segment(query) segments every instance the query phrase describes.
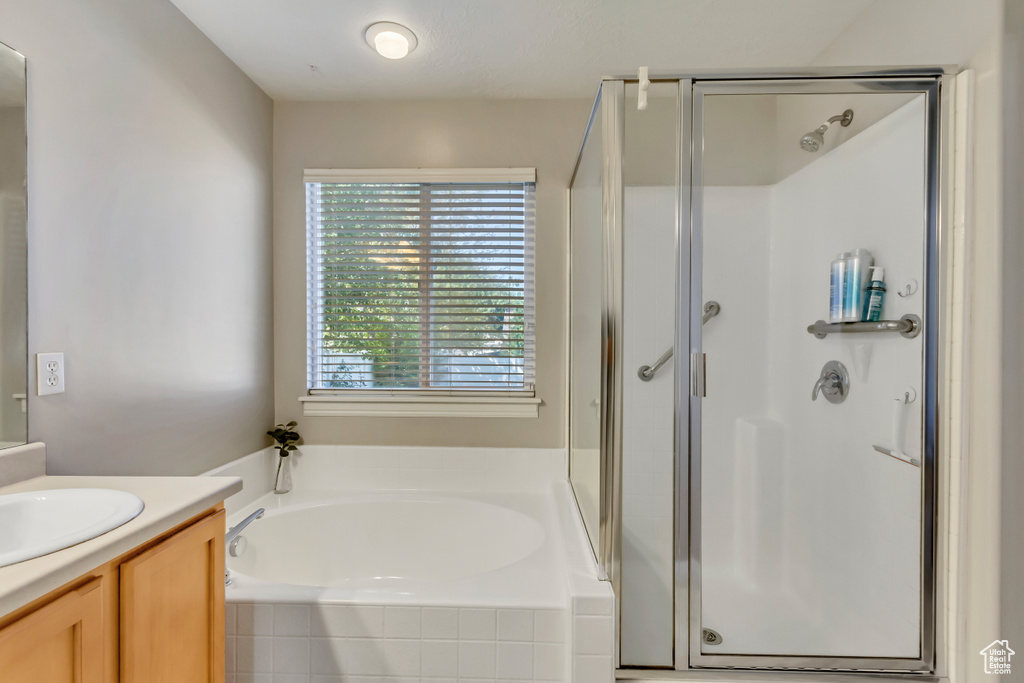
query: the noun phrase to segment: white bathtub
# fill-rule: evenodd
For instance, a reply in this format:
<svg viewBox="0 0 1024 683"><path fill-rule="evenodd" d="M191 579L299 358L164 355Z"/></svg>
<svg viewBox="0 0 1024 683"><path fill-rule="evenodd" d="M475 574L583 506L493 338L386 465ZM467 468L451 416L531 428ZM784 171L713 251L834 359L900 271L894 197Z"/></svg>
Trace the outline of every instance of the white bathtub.
<svg viewBox="0 0 1024 683"><path fill-rule="evenodd" d="M263 518L255 520L242 532L244 549L238 556L225 558L232 582L226 591L227 601L354 603L564 608L567 598L557 522L550 495L522 492L477 494L404 491L348 492L316 490L266 495L231 516L229 527L260 507L267 509Z"/></svg>
<svg viewBox="0 0 1024 683"><path fill-rule="evenodd" d="M613 683L613 597L608 583L599 581L575 502L566 482L565 450L517 449L449 449L307 446L292 460L295 490L279 496L269 492L277 457L273 450L260 451L207 474L242 476L245 489L226 501L229 528L260 507L267 511L243 531L246 548L236 557L226 557L231 583L226 589L226 683L392 683L437 683L454 680L596 683Z"/></svg>

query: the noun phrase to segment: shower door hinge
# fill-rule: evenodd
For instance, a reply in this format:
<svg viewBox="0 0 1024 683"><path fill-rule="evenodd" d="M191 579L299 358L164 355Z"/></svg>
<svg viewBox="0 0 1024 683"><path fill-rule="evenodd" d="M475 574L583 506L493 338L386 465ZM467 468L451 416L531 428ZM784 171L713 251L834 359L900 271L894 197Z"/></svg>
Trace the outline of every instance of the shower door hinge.
<svg viewBox="0 0 1024 683"><path fill-rule="evenodd" d="M706 354L702 353L691 353L691 373L691 394L696 397L706 397L705 377L706 367Z"/></svg>

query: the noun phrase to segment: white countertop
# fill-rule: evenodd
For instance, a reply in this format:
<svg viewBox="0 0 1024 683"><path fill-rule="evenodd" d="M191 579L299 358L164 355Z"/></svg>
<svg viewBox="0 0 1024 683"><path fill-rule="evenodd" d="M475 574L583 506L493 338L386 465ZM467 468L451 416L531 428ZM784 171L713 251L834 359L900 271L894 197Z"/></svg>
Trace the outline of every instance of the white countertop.
<svg viewBox="0 0 1024 683"><path fill-rule="evenodd" d="M140 497L146 506L138 516L121 526L97 537L62 550L23 562L0 568L0 616L5 615L184 522L242 489L242 480L236 477L130 477L108 476L42 476L0 488L1 494L64 488L107 488L127 491Z"/></svg>

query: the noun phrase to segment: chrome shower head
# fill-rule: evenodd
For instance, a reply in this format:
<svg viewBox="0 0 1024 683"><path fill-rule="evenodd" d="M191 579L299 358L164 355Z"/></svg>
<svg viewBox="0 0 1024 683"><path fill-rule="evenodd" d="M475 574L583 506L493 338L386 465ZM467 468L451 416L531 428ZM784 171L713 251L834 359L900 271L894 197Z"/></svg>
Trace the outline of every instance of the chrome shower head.
<svg viewBox="0 0 1024 683"><path fill-rule="evenodd" d="M824 144L824 134L828 129L832 123L838 122L844 127L849 126L853 119L853 110L847 109L840 115L833 116L815 130L803 136L800 141L800 145L803 150L813 153L819 151Z"/></svg>
<svg viewBox="0 0 1024 683"><path fill-rule="evenodd" d="M817 152L824 143L824 137L823 133L827 130L828 125L824 125L813 131L808 133L801 138L800 143L801 148L806 151L812 153Z"/></svg>

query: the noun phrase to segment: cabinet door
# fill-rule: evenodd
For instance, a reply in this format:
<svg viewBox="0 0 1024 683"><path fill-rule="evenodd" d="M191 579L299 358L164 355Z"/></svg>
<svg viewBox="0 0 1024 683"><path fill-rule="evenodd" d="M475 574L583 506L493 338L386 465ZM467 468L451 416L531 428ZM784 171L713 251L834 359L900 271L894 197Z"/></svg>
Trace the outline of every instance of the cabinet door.
<svg viewBox="0 0 1024 683"><path fill-rule="evenodd" d="M121 565L121 683L224 683L224 510L220 511L192 525Z"/></svg>
<svg viewBox="0 0 1024 683"><path fill-rule="evenodd" d="M104 633L101 584L103 579L97 578L76 589L71 591L0 630L0 680L6 683L103 683Z"/></svg>

